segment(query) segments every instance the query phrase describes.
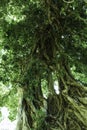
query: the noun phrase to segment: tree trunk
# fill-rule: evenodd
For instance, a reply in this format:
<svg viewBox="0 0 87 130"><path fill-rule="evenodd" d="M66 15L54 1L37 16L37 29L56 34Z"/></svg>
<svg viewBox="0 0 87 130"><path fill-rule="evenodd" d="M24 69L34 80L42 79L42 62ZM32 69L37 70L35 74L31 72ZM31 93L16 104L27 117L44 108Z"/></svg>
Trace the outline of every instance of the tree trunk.
<svg viewBox="0 0 87 130"><path fill-rule="evenodd" d="M41 86L41 80L40 75L37 70L36 65L38 63L36 63L32 65L30 69L32 70L29 72L28 73L25 77L30 77L29 76L30 73L31 75L30 75L31 77L29 78L33 78L31 79L31 83L29 85L29 80L30 79L26 78L28 81L25 82L26 85L23 87L22 85L22 89L19 89L19 97L20 97L18 114L17 121L18 119L17 124L17 126L16 130L36 130L38 126L38 121L41 116L42 116L41 114L44 114L41 111L41 110L43 106L43 98ZM31 71L35 72L32 75L31 73L33 73ZM40 112L42 113L40 114L38 114Z"/></svg>
<svg viewBox="0 0 87 130"><path fill-rule="evenodd" d="M49 95L49 96L47 100L47 114L46 121L48 128L47 126L47 130L80 130L87 130L87 97L87 88L84 86L83 86L78 82L74 79L69 70L69 68L66 62L62 61L60 65L59 70L57 70L59 73L58 79L59 83L60 91L59 95L55 94L56 93ZM62 73L59 71L62 70Z"/></svg>
<svg viewBox="0 0 87 130"><path fill-rule="evenodd" d="M36 80L38 81L36 85L34 86L32 86L32 94L33 99L31 100L29 96L30 96L28 92L29 91L28 88L22 91L21 96L21 102L19 105L19 113L18 118L17 129L15 130L87 130L87 97L86 99L87 93L87 88L79 83L75 80L74 79L69 70L69 68L66 62L65 63L63 59L63 62L61 62L59 68L57 68L58 79L60 92L61 93L57 94L55 93L53 85L54 83L52 74L51 70L49 71L47 81L48 79L48 87L49 93L48 97L46 101L47 105L47 108L44 108L43 102L44 99L43 99L41 87L40 79L38 75L36 73ZM47 112L44 112L42 108L46 109L44 110Z"/></svg>
<svg viewBox="0 0 87 130"><path fill-rule="evenodd" d="M33 127L33 121L31 113L33 112L32 106L28 100L26 99L25 98L23 90L19 88L19 97L20 95L18 110L17 121L17 125L16 130L31 130L29 129Z"/></svg>

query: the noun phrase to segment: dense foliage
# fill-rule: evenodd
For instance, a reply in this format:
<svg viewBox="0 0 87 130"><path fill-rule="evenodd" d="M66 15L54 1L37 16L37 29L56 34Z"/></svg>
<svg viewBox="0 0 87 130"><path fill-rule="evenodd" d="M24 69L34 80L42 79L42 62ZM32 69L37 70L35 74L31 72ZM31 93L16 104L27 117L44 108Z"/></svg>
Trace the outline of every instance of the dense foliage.
<svg viewBox="0 0 87 130"><path fill-rule="evenodd" d="M12 87L10 86L12 85L6 86L1 83L0 84L0 121L1 121L3 117L2 118L1 110L4 106L8 108L9 112L9 119L13 121L14 119L15 121L17 113L18 101L18 96L17 89Z"/></svg>
<svg viewBox="0 0 87 130"><path fill-rule="evenodd" d="M18 122L17 130L26 130L30 129L39 130L50 130L54 129L61 130L87 130L87 94L87 90L86 86L87 82L87 69L86 65L87 51L87 34L86 36L87 28L87 4L82 0L74 0L70 1L60 0L20 0L16 1L12 0L5 0L1 1L0 8L1 12L0 13L0 47L2 54L1 53L0 70L0 77L1 81L5 84L11 83L13 87L15 86L22 89L21 96L21 101L19 111L19 116L20 118ZM56 93L54 89L54 82L57 81L59 85L59 94Z"/></svg>

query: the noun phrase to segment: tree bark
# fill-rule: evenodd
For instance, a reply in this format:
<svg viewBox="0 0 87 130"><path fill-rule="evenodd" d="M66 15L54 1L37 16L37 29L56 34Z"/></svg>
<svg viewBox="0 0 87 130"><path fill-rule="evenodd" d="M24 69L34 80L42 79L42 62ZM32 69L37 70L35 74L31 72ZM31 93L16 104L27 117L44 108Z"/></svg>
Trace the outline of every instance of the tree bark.
<svg viewBox="0 0 87 130"><path fill-rule="evenodd" d="M21 101L19 107L19 113L18 118L17 129L15 130L33 130L31 129L38 130L81 130L87 130L87 106L87 97L86 99L87 92L87 88L76 81L71 74L69 68L68 64L62 59L56 70L58 78L60 92L58 95L55 93L53 84L54 84L52 73L52 70L48 71L48 76L46 80L48 81L48 87L49 93L48 97L46 101L47 105L47 108L44 108L43 101L44 100L43 98L41 86L41 77L36 72L36 76L34 76L37 82L38 83L33 86L32 87L32 92L31 94L33 98L32 100L30 99L28 91L29 88L24 89L22 92L21 97ZM46 113L42 111L45 109Z"/></svg>

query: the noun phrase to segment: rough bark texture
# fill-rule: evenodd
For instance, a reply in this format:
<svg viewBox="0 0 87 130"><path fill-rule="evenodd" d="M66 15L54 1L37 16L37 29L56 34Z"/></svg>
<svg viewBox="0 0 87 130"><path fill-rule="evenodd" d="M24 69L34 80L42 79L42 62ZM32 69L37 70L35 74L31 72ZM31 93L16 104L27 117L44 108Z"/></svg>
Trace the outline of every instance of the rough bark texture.
<svg viewBox="0 0 87 130"><path fill-rule="evenodd" d="M41 83L41 79L42 79L40 71L36 64L30 66L32 71L31 70L32 76L31 74L33 84L30 91L31 92L32 100L28 92L30 88L29 87L29 83L27 89L24 88L24 92L22 92L27 94L23 94L21 105L20 114L19 113L20 119L18 125L17 130L87 130L87 88L81 84L82 83L76 81L73 77L70 71L69 62L68 58L60 42L61 34L63 30L61 27L60 23L61 19L58 13L60 7L54 3L53 2L52 0L45 0L45 5L47 10L48 18L48 23L40 28L39 27L36 33L37 41L34 46L32 56L32 57L36 54L39 60L38 64L40 65L40 62L43 61L43 67L45 63L47 72L45 71L46 75L48 76L44 78L48 83L48 88L49 94L47 98L46 100L45 98L45 103L48 107L46 109L43 104L44 100L42 92ZM54 82L53 78L52 73L55 73L59 83L59 89L60 91L59 95L56 94L53 86ZM37 50L38 50L38 54L37 55ZM59 35L59 31L61 32ZM33 72L34 69L34 74Z"/></svg>
<svg viewBox="0 0 87 130"><path fill-rule="evenodd" d="M18 117L19 119L18 118L17 130L58 130L87 130L87 101L86 94L87 96L87 88L74 80L71 75L66 68L65 65L63 66L61 66L64 73L63 75L59 77L59 84L60 92L58 96L53 89L53 81L51 71L48 75L48 86L49 94L47 100L46 99L47 108L48 109L44 108L43 103L44 99L43 99L41 90L37 87L33 87L32 96L33 94L33 100L29 99L29 95L24 93L24 90L23 93L22 97L19 110L20 109ZM44 112L43 113L43 108L46 111ZM51 92L50 90L49 88L51 88ZM25 96L26 95L28 96Z"/></svg>

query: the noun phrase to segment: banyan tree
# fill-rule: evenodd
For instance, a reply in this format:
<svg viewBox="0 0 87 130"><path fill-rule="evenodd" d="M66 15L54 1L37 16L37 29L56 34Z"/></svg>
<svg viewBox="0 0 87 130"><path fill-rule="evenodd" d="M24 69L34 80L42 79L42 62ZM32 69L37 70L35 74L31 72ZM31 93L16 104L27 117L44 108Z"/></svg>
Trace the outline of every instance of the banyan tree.
<svg viewBox="0 0 87 130"><path fill-rule="evenodd" d="M87 5L85 1L81 0L35 0L20 0L16 1L12 0L6 0L1 2L1 24L2 44L0 45L6 53L2 57L2 62L5 66L5 70L7 69L5 78L1 77L4 82L10 82L15 86L17 87L20 95L20 100L19 104L17 130L87 130L87 87L86 80L77 77L77 73L84 74L85 79L87 75L86 61L87 55L87 20ZM57 89L59 90L59 94L55 90L55 81L57 84ZM72 69L75 68L75 70Z"/></svg>

